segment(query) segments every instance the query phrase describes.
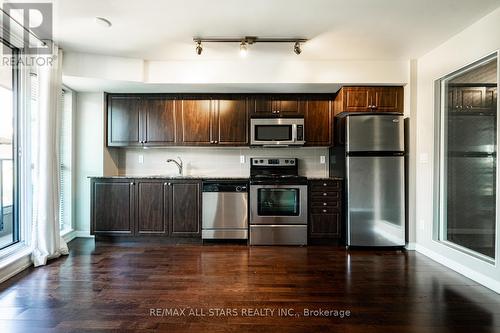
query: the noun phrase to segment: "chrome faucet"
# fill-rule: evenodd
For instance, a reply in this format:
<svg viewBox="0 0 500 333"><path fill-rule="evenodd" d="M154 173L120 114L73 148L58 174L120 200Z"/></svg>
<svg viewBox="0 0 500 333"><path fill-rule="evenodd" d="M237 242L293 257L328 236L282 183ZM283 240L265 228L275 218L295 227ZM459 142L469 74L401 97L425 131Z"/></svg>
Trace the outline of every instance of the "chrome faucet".
<svg viewBox="0 0 500 333"><path fill-rule="evenodd" d="M179 175L183 175L183 162L182 160L179 156L177 157L180 162L177 161L173 159L169 159L166 161L167 163L172 162L176 164L178 168L179 172Z"/></svg>

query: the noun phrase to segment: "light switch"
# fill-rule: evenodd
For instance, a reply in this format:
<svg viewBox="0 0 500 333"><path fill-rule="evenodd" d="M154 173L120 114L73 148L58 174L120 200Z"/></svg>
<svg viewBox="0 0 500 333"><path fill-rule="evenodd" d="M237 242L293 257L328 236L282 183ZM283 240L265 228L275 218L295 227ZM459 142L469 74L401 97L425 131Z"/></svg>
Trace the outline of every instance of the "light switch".
<svg viewBox="0 0 500 333"><path fill-rule="evenodd" d="M138 154L138 162L139 164L143 164L144 162L144 157L141 153L139 156Z"/></svg>
<svg viewBox="0 0 500 333"><path fill-rule="evenodd" d="M324 155L321 155L320 158L320 164L325 164L326 163L326 159Z"/></svg>
<svg viewBox="0 0 500 333"><path fill-rule="evenodd" d="M245 163L245 155L240 155L240 163L243 164Z"/></svg>

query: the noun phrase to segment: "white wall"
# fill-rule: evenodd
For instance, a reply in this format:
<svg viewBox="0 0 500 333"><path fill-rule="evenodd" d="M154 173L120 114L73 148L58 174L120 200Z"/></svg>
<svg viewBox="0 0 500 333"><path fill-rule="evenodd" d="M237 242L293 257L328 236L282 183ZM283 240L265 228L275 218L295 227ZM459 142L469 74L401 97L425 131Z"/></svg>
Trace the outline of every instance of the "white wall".
<svg viewBox="0 0 500 333"><path fill-rule="evenodd" d="M90 183L87 177L91 175L99 176L103 175L104 167L104 121L103 102L104 98L102 93L76 93L76 111L75 118L76 141L75 145L76 159L75 169L76 175L75 202L75 226L77 232L90 232Z"/></svg>
<svg viewBox="0 0 500 333"><path fill-rule="evenodd" d="M434 82L445 75L500 49L500 8L488 15L427 54L418 59L417 70L417 109L416 130L417 136L416 195L417 250L500 293L500 266L494 266L456 251L437 242L432 239L434 213L433 206L433 194L435 160L433 154L435 141L434 140L435 111L434 102ZM498 250L500 243L497 238L497 259L499 254Z"/></svg>

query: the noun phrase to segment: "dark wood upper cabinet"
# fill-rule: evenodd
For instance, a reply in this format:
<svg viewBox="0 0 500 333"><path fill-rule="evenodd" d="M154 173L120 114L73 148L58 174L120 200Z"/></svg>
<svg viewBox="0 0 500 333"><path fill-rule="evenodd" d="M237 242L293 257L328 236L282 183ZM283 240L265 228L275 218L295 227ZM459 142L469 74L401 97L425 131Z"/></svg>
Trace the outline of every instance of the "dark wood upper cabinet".
<svg viewBox="0 0 500 333"><path fill-rule="evenodd" d="M213 142L216 144L233 146L246 145L249 143L248 136L248 121L249 117L248 112L248 101L245 97L240 99L223 99L214 101L215 105L213 116Z"/></svg>
<svg viewBox="0 0 500 333"><path fill-rule="evenodd" d="M252 113L260 115L265 115L267 114L279 116L280 115L301 115L304 113L302 100L301 95L297 94L295 95L286 95L280 96L266 95L256 96L253 103L253 108Z"/></svg>
<svg viewBox="0 0 500 333"><path fill-rule="evenodd" d="M141 109L141 97L130 95L109 95L108 98L107 138L108 146L138 146L142 145L142 140Z"/></svg>
<svg viewBox="0 0 500 333"><path fill-rule="evenodd" d="M212 138L212 100L208 99L182 99L176 101L177 107L177 123L178 143L187 145L194 144L203 144L207 145L211 144Z"/></svg>
<svg viewBox="0 0 500 333"><path fill-rule="evenodd" d="M274 111L273 100L271 96L267 95L265 96L261 96L257 97L253 100L253 104L254 108L253 107L252 113L261 114L265 114L274 113Z"/></svg>
<svg viewBox="0 0 500 333"><path fill-rule="evenodd" d="M138 180L136 183L136 202L137 220L136 235L156 235L161 236L168 235L169 213L170 204L169 203L169 191L167 191L168 184L166 181L158 180Z"/></svg>
<svg viewBox="0 0 500 333"><path fill-rule="evenodd" d="M404 102L403 97L403 87L394 86L380 87L349 87L351 86L341 88L334 101L334 113L337 114L341 112L396 112L403 113Z"/></svg>
<svg viewBox="0 0 500 333"><path fill-rule="evenodd" d="M170 188L171 201L171 209L172 211L170 223L170 235L174 237L199 237L201 234L201 184L199 181L183 182L172 181Z"/></svg>
<svg viewBox="0 0 500 333"><path fill-rule="evenodd" d="M459 111L480 111L495 110L497 106L497 90L496 86L489 84L480 85L460 84L448 86L448 105L449 109Z"/></svg>
<svg viewBox="0 0 500 333"><path fill-rule="evenodd" d="M168 98L160 96L156 97L150 96L144 98L142 104L143 120L144 145L151 146L171 145L176 142L175 111L175 100L172 98Z"/></svg>
<svg viewBox="0 0 500 333"><path fill-rule="evenodd" d="M403 96L403 87L377 87L372 89L372 102L371 100L373 110L377 112L403 112L403 103L404 105Z"/></svg>
<svg viewBox="0 0 500 333"><path fill-rule="evenodd" d="M91 182L91 201L92 203L91 216L92 221L91 226L91 233L98 235L132 236L134 233L134 204L135 200L134 195L134 189L135 185L133 179L96 179Z"/></svg>
<svg viewBox="0 0 500 333"><path fill-rule="evenodd" d="M305 138L307 146L331 146L333 140L332 111L332 102L329 100L306 100L305 105L304 121L305 127Z"/></svg>

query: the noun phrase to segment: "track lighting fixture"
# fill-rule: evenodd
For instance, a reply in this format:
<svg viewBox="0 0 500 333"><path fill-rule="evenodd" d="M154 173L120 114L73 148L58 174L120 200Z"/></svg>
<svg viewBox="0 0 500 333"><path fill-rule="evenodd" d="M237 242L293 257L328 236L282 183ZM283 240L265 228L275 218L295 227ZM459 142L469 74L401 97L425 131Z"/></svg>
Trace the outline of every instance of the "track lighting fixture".
<svg viewBox="0 0 500 333"><path fill-rule="evenodd" d="M201 40L196 40L196 51L197 55L201 55L201 54L203 50L202 43L201 45Z"/></svg>
<svg viewBox="0 0 500 333"><path fill-rule="evenodd" d="M242 57L246 57L248 52L247 42L244 39L242 42L241 40L240 47L240 56Z"/></svg>
<svg viewBox="0 0 500 333"><path fill-rule="evenodd" d="M248 36L241 38L208 38L194 37L193 39L196 43L196 54L201 55L203 49L201 44L202 42L223 43L240 43L240 54L243 58L248 54L248 46L258 42L265 43L294 43L293 52L298 55L302 53L301 44L307 42L307 39L301 38L261 38L253 36Z"/></svg>
<svg viewBox="0 0 500 333"><path fill-rule="evenodd" d="M294 52L296 55L300 55L301 51L302 52L300 44L301 43L297 41L296 43L295 41L294 48Z"/></svg>

